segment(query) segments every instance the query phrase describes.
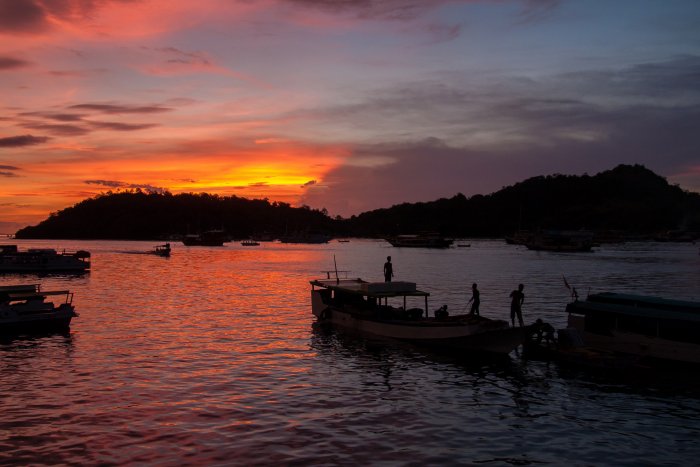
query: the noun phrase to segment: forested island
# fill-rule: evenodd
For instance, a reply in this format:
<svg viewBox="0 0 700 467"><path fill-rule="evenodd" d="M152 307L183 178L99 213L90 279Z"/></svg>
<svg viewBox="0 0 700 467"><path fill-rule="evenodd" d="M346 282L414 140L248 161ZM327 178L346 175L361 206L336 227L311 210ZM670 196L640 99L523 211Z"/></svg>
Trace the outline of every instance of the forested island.
<svg viewBox="0 0 700 467"><path fill-rule="evenodd" d="M296 208L286 203L208 194L185 194L155 193L136 190L104 193L52 214L37 225L24 228L15 233L18 239L104 239L147 240L175 238L180 235L214 229L224 230L232 239L266 236L273 237L298 232L319 232L338 237L374 237L432 231L451 237L501 237L519 230L561 229L572 230L586 229L596 232L612 232L635 237L653 236L666 231L700 232L700 194L683 190L643 166L621 165L593 176L551 175L531 178L488 195L465 196L461 194L428 202L406 203L345 218L329 216L325 209Z"/></svg>

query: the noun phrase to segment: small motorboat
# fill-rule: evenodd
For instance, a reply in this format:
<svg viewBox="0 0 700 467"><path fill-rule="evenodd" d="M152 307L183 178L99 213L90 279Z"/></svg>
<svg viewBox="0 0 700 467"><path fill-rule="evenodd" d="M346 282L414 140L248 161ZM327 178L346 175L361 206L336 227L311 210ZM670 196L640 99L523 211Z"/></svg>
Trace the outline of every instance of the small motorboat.
<svg viewBox="0 0 700 467"><path fill-rule="evenodd" d="M53 291L43 291L38 283L28 285L20 285L0 286L0 334L27 333L35 332L58 331L68 329L72 318L78 316L72 304L73 293L67 290ZM57 304L46 300L50 297L59 297L61 302Z"/></svg>
<svg viewBox="0 0 700 467"><path fill-rule="evenodd" d="M159 245L155 246L151 253L162 257L169 257L171 254L171 248L170 243L165 243L167 244Z"/></svg>

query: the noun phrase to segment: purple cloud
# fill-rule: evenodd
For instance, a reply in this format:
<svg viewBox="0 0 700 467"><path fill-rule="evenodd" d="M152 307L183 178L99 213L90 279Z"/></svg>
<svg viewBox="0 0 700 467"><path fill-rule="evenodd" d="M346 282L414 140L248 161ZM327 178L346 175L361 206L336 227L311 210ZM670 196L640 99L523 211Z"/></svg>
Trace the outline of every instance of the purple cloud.
<svg viewBox="0 0 700 467"><path fill-rule="evenodd" d="M44 143L50 139L47 137L43 137L35 136L28 134L27 135L23 135L1 138L0 139L0 148L5 147L19 147L35 145Z"/></svg>
<svg viewBox="0 0 700 467"><path fill-rule="evenodd" d="M26 67L31 63L23 60L11 57L4 56L0 56L0 70L11 70Z"/></svg>
<svg viewBox="0 0 700 467"><path fill-rule="evenodd" d="M93 111L106 114L149 114L167 112L174 110L171 108L157 105L143 106L137 106L118 104L96 103L88 103L84 104L78 104L67 107L70 109L79 110Z"/></svg>

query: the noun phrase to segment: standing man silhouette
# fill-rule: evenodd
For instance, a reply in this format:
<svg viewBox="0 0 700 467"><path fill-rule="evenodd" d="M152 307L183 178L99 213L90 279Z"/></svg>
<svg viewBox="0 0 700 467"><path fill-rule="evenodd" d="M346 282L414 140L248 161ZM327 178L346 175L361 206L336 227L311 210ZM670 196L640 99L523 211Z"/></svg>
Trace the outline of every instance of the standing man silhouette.
<svg viewBox="0 0 700 467"><path fill-rule="evenodd" d="M521 308L525 298L523 293L524 285L519 283L518 289L512 291L510 295L511 299L511 323L514 328L515 317L517 316L520 327L523 327L523 323L522 312Z"/></svg>
<svg viewBox="0 0 700 467"><path fill-rule="evenodd" d="M385 264L384 265L384 274L385 282L391 282L393 275L393 266L391 262L391 256L387 256L387 260Z"/></svg>
<svg viewBox="0 0 700 467"><path fill-rule="evenodd" d="M477 284L473 282L472 289L472 296L468 302L472 302L471 308L469 314L479 316L480 294L479 290L477 288Z"/></svg>

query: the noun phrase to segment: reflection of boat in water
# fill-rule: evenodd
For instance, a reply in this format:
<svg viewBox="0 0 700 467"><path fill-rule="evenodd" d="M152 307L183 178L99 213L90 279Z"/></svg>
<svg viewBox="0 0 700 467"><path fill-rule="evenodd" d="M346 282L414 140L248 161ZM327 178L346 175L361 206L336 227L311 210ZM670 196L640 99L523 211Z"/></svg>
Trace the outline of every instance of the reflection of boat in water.
<svg viewBox="0 0 700 467"><path fill-rule="evenodd" d="M700 302L674 300L645 296L611 293L592 294L584 301L575 301L566 306L566 310L569 314L567 330L559 330L559 346L564 355L579 355L583 352L593 352L597 355L605 355L609 360L613 355L619 361L632 358L650 361L700 363Z"/></svg>
<svg viewBox="0 0 700 467"><path fill-rule="evenodd" d="M454 240L443 237L437 233L428 232L414 235L399 235L387 238L385 240L395 247L424 248L447 248L451 246Z"/></svg>
<svg viewBox="0 0 700 467"><path fill-rule="evenodd" d="M417 290L414 282L390 282L372 283L357 279L319 279L311 281L312 312L319 321L374 335L408 341L416 344L454 351L480 351L507 354L524 341L525 328L511 328L506 321L466 315L448 316L445 307L435 312L436 317L427 317L429 293ZM416 300L425 302L417 307L407 308L407 300Z"/></svg>
<svg viewBox="0 0 700 467"><path fill-rule="evenodd" d="M585 231L568 231L548 230L532 234L524 243L527 248L531 250L542 251L569 252L586 252L591 251L593 244L593 233Z"/></svg>
<svg viewBox="0 0 700 467"><path fill-rule="evenodd" d="M66 291L42 291L39 285L15 285L11 286L0 286L0 333L37 332L68 329L72 318L77 315L72 304L73 293ZM57 305L45 299L52 296L61 298L63 302Z"/></svg>
<svg viewBox="0 0 700 467"><path fill-rule="evenodd" d="M223 230L210 230L202 232L199 234L188 234L182 237L183 244L187 246L223 246L224 242L227 241L227 236Z"/></svg>
<svg viewBox="0 0 700 467"><path fill-rule="evenodd" d="M171 253L171 248L170 243L165 243L167 244L159 245L155 246L154 251L153 249L151 253L156 255L159 256L165 257L169 257Z"/></svg>
<svg viewBox="0 0 700 467"><path fill-rule="evenodd" d="M9 272L82 272L90 269L90 253L83 250L79 250L75 252L69 252L65 251L59 252L54 249L44 248L31 248L24 251L18 250L17 245L0 245L0 273Z"/></svg>

